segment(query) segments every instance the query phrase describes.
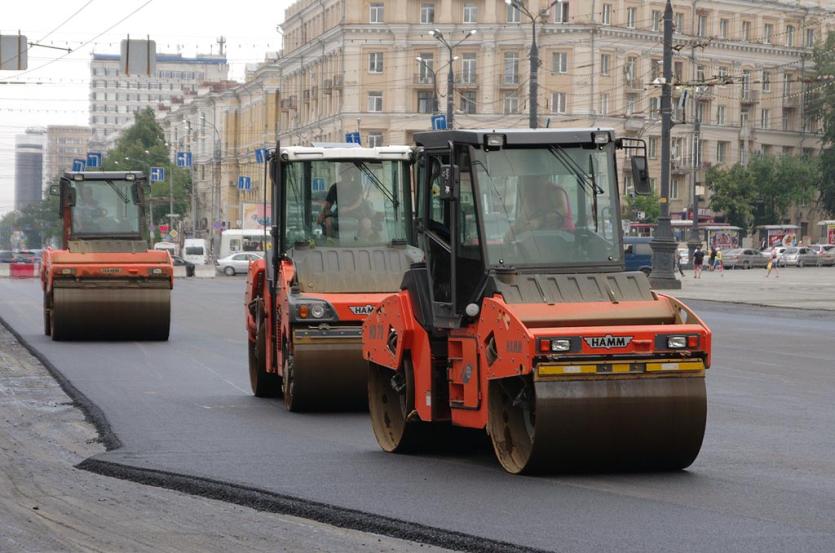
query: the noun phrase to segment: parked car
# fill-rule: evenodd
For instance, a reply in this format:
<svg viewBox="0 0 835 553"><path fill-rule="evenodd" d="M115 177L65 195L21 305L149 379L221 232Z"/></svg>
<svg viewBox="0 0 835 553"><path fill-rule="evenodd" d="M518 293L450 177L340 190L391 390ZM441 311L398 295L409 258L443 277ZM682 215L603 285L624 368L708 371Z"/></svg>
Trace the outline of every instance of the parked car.
<svg viewBox="0 0 835 553"><path fill-rule="evenodd" d="M652 252L650 244L652 237L640 237L628 236L624 238L624 257L625 269L628 271L641 271L648 275L652 272Z"/></svg>
<svg viewBox="0 0 835 553"><path fill-rule="evenodd" d="M11 263L15 262L15 255L12 251L8 250L0 250L0 263Z"/></svg>
<svg viewBox="0 0 835 553"><path fill-rule="evenodd" d="M216 270L228 276L233 276L239 273L247 273L250 261L261 258L263 254L250 252L242 252L233 254L221 259L217 260L217 265Z"/></svg>
<svg viewBox="0 0 835 553"><path fill-rule="evenodd" d="M759 267L766 267L769 259L764 256L757 250L739 248L723 251L723 263L726 268L733 268L749 269Z"/></svg>
<svg viewBox="0 0 835 553"><path fill-rule="evenodd" d="M173 255L171 256L174 266L185 266L186 270L186 277L193 277L195 273L195 264L185 260L181 256Z"/></svg>
<svg viewBox="0 0 835 553"><path fill-rule="evenodd" d="M817 266L819 261L818 256L815 252L808 247L790 247L786 249L781 258L783 266L794 266L800 268L808 266Z"/></svg>
<svg viewBox="0 0 835 553"><path fill-rule="evenodd" d="M814 244L808 247L814 251L815 251L819 259L820 265L825 266L831 266L835 265L835 245L829 244Z"/></svg>

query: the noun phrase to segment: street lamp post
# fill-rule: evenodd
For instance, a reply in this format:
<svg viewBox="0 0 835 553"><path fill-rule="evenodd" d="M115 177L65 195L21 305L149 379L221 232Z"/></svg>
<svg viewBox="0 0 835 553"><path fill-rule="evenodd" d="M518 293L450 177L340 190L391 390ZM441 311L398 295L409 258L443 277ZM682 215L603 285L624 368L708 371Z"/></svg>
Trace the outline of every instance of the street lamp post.
<svg viewBox="0 0 835 553"><path fill-rule="evenodd" d="M211 221L210 236L214 237L215 231L215 223L219 218L219 212L220 203L219 192L217 185L218 180L217 175L219 172L217 166L220 160L220 147L221 141L219 131L214 123L207 120L205 113L201 113L201 123L207 124L213 129L212 146L212 192ZM211 258L215 257L214 246L211 249ZM217 243L217 241L212 242Z"/></svg>
<svg viewBox="0 0 835 553"><path fill-rule="evenodd" d="M448 59L447 94L447 129L453 129L454 106L453 89L454 84L453 61L453 50L469 38L477 33L476 28L465 32L465 36L460 40L454 44L450 44L439 29L433 29L428 33L444 45L448 51Z"/></svg>
<svg viewBox="0 0 835 553"><path fill-rule="evenodd" d="M677 244L673 237L669 212L670 167L671 151L672 105L672 74L673 12L670 0L667 0L664 15L663 62L663 79L661 99L662 128L661 135L661 176L660 211L654 236L651 242L652 253L652 271L650 280L653 287L661 289L681 289L681 282L674 277L674 257Z"/></svg>
<svg viewBox="0 0 835 553"><path fill-rule="evenodd" d="M439 103L438 99L439 97L437 83L437 77L436 73L428 62L419 56L415 59L431 74L433 83L433 102L432 111L433 113L437 112L439 107Z"/></svg>
<svg viewBox="0 0 835 553"><path fill-rule="evenodd" d="M531 20L532 30L532 39L530 51L529 108L529 128L538 128L538 105L537 101L538 87L538 71L539 61L538 48L536 36L536 26L538 18L546 17L549 9L555 5L563 3L564 0L553 0L544 8L540 9L538 13L534 14L519 0L505 0L506 4L512 6L524 14Z"/></svg>

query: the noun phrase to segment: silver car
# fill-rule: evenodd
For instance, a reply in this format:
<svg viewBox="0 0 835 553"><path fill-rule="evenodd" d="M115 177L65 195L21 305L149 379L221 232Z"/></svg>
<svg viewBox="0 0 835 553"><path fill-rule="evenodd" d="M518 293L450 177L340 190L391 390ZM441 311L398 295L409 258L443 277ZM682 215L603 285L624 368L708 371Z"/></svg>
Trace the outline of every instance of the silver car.
<svg viewBox="0 0 835 553"><path fill-rule="evenodd" d="M818 266L819 259L816 253L808 247L803 246L801 247L788 247L781 257L782 264L786 266L794 266L800 268L811 266Z"/></svg>
<svg viewBox="0 0 835 553"><path fill-rule="evenodd" d="M744 249L740 248L723 251L723 263L726 268L737 268L748 269L762 267L766 267L769 260L758 251L751 249Z"/></svg>
<svg viewBox="0 0 835 553"><path fill-rule="evenodd" d="M835 245L829 244L814 244L808 247L818 254L819 264L823 266L831 266L835 265Z"/></svg>
<svg viewBox="0 0 835 553"><path fill-rule="evenodd" d="M263 254L249 252L235 253L216 261L216 270L228 276L233 276L239 273L247 273L250 262L261 258Z"/></svg>

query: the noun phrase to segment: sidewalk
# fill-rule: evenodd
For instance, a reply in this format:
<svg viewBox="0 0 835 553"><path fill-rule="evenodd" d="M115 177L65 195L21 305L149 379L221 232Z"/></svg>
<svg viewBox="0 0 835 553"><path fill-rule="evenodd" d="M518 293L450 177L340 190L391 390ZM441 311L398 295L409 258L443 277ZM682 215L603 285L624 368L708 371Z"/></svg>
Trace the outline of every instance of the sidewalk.
<svg viewBox="0 0 835 553"><path fill-rule="evenodd" d="M724 270L724 276L718 272L703 272L700 279L693 279L693 270L686 270L684 279L677 275L682 283L682 289L678 291L671 291L671 295L683 299L696 299L770 306L835 311L835 267L809 268L790 268L780 268L779 277L773 272L767 279L765 269L735 270Z"/></svg>

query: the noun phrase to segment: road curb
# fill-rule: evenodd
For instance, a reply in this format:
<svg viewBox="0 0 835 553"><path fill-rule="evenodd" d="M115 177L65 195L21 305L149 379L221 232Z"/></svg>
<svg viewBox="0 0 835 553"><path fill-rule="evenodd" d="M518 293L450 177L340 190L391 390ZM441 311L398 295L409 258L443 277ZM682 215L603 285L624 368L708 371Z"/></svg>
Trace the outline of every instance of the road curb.
<svg viewBox="0 0 835 553"><path fill-rule="evenodd" d="M102 410L77 388L41 353L34 347L0 315L0 324L13 335L16 340L33 356L42 364L76 406L82 411L86 421L93 425L107 451L115 450L122 447L122 442L114 432Z"/></svg>
<svg viewBox="0 0 835 553"><path fill-rule="evenodd" d="M210 479L153 469L139 468L103 460L93 457L78 463L77 468L105 476L112 477L240 505L260 511L299 517L338 527L367 532L464 552L509 553L546 553L546 551L488 539L453 531L439 529L416 523L317 502Z"/></svg>

